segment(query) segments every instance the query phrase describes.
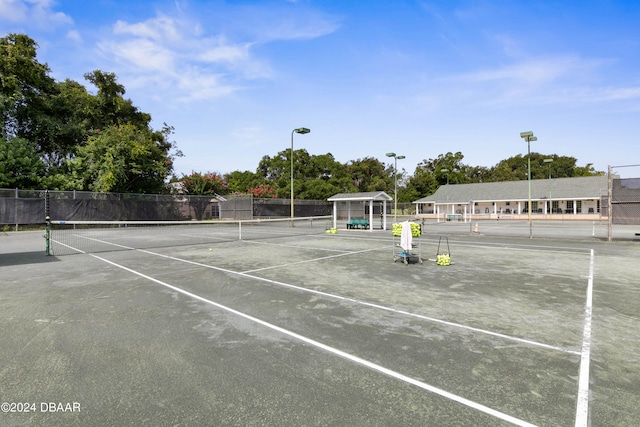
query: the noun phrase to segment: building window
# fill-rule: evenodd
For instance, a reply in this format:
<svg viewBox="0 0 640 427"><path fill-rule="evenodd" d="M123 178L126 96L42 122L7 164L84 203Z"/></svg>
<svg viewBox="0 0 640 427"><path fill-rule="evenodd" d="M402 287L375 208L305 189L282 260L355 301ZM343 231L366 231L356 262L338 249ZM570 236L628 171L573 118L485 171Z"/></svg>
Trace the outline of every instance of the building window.
<svg viewBox="0 0 640 427"><path fill-rule="evenodd" d="M581 213L582 211L582 202L583 201L580 200L576 201L576 211L577 213Z"/></svg>

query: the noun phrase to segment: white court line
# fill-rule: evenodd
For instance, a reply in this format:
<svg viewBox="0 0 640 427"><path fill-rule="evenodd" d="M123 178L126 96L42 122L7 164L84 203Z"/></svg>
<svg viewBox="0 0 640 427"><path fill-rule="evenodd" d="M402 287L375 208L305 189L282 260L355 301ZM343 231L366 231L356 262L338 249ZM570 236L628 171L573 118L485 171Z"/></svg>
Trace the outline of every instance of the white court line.
<svg viewBox="0 0 640 427"><path fill-rule="evenodd" d="M578 392L575 425L577 427L585 427L588 425L589 405L589 381L591 338L592 314L593 290L594 251L592 248L589 269L587 296L585 306L585 312L582 349L581 356Z"/></svg>
<svg viewBox="0 0 640 427"><path fill-rule="evenodd" d="M137 249L98 240L99 239L91 239L99 242L133 250L137 250L144 253L198 266L245 277L255 280L262 281L272 284L322 296L387 311L453 327L496 337L511 341L571 354L581 355L581 352L517 337L447 321L397 309L351 298L316 290L310 289L249 274L247 273L269 269L267 268L243 272L239 272L196 262L179 258L142 249ZM352 252L345 254L334 255L300 262L309 262L368 251L380 250L380 248Z"/></svg>
<svg viewBox="0 0 640 427"><path fill-rule="evenodd" d="M245 272L239 272L196 262L150 251L140 249L138 251L152 255L162 257L176 261L211 269L248 278L254 280L261 281L307 293L311 293L332 299L344 301L359 305L362 305L394 313L408 316L461 329L501 338L507 340L571 354L579 355L580 352L517 337L507 335L465 325L434 318L410 312L347 297L316 290L302 287L287 283L252 275ZM336 255L331 257L342 256Z"/></svg>
<svg viewBox="0 0 640 427"><path fill-rule="evenodd" d="M461 404L468 407L519 426L528 427L535 427L535 425L462 397L428 384L348 353L275 325L197 295L144 274L98 256L91 254L91 256L112 265L178 292L189 297L211 305L291 337L302 342L321 349L340 357L378 372L407 383Z"/></svg>
<svg viewBox="0 0 640 427"><path fill-rule="evenodd" d="M333 255L306 260L288 263L275 266L263 267L258 269L248 270L242 272L238 272L238 274L244 274L267 270L271 269L300 264L335 258L355 254L376 251L383 248L375 248L371 249L347 252L335 255ZM388 249L386 245L384 249Z"/></svg>
<svg viewBox="0 0 640 427"><path fill-rule="evenodd" d="M61 242L54 239L53 239L50 241L59 245L80 253L85 254L86 252L71 246L67 244Z"/></svg>
<svg viewBox="0 0 640 427"><path fill-rule="evenodd" d="M279 243L268 242L253 240L245 240L244 243L262 245L270 245L283 247L287 247L299 249L312 250L331 252L352 253L347 250L334 249L314 247L305 246Z"/></svg>
<svg viewBox="0 0 640 427"><path fill-rule="evenodd" d="M81 235L76 235L76 237L84 238L84 239L93 241L101 243L101 244L105 244L121 248L127 250L135 250L135 248L110 242L95 238L93 238Z"/></svg>
<svg viewBox="0 0 640 427"><path fill-rule="evenodd" d="M468 241L455 240L455 239L449 239L450 243L465 247L476 248L515 250L527 250L540 252L584 254L589 253L589 249L577 249L573 247L538 245L509 244L484 242L472 243ZM382 241L391 243L393 239L386 237L365 237L343 236L338 235L338 239L353 240L376 241ZM429 243L437 244L439 240L435 237L423 237L421 239L422 246ZM322 238L325 236L317 235L312 235L308 237L315 237Z"/></svg>

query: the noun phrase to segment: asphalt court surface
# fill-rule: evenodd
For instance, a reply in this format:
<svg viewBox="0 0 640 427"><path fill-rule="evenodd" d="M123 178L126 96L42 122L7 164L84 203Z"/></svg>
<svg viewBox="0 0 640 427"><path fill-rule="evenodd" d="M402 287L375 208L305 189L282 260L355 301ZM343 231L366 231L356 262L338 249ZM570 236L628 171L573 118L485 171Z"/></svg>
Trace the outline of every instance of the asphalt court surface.
<svg viewBox="0 0 640 427"><path fill-rule="evenodd" d="M14 404L0 415L0 425L235 425L464 426L533 425L545 426L638 425L640 392L638 242L505 238L474 235L448 236L453 265L445 268L434 263L441 228L427 226L418 248L423 264L393 262L393 240L389 231L340 230L339 235L325 235L323 230L310 235L206 245L46 257L41 232L6 233L0 236L0 378L2 403Z"/></svg>

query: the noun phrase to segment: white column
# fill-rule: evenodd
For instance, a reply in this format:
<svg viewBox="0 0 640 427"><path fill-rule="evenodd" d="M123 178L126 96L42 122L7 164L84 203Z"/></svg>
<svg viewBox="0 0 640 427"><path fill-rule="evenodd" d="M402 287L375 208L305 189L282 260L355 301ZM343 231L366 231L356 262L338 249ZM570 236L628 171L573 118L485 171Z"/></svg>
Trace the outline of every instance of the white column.
<svg viewBox="0 0 640 427"><path fill-rule="evenodd" d="M334 201L333 206L333 227L331 228L337 228L337 201Z"/></svg>
<svg viewBox="0 0 640 427"><path fill-rule="evenodd" d="M383 213L382 211L383 219L383 230L387 230L387 224L386 207L386 200L383 200Z"/></svg>
<svg viewBox="0 0 640 427"><path fill-rule="evenodd" d="M370 200L369 203L369 212L370 210L369 217L369 231L372 232L373 230L374 225L373 220L373 200Z"/></svg>

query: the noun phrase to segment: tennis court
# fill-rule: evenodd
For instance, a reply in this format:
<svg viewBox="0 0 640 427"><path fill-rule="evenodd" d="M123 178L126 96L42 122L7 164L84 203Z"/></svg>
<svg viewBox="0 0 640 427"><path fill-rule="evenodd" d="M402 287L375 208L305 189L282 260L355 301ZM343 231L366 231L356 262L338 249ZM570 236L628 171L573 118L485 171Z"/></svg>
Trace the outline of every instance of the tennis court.
<svg viewBox="0 0 640 427"><path fill-rule="evenodd" d="M171 234L160 230L148 234L128 229L71 232L99 245L97 249L78 248L75 255L45 256L42 232L4 233L0 239L0 287L2 415L0 425L186 425L273 426L326 425L373 426L404 425L490 426L505 425L537 426L638 425L640 389L640 330L638 274L640 247L637 242L606 243L598 239L535 239L465 234L447 236L453 265L440 267L433 262L444 227L427 223L418 248L425 262L407 265L393 261L394 240L390 231L341 230L337 235L325 235L325 222L317 221L315 225L264 232L262 228L237 230L223 230L199 243L171 243L180 233L204 238L208 231L192 229ZM129 240L109 240L118 232Z"/></svg>

